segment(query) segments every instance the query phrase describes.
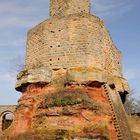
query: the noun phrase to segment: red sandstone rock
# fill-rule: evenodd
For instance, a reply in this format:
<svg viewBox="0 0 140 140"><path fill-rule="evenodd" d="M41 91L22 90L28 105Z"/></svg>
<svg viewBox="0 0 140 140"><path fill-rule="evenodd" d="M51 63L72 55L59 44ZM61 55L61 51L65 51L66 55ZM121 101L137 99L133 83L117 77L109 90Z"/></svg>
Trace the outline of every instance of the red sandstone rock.
<svg viewBox="0 0 140 140"><path fill-rule="evenodd" d="M117 140L116 132L115 131L111 114L110 109L111 111L110 106L107 99L104 91L102 88L81 86L67 86L61 91L56 91L53 87L46 85L43 86L31 84L26 89L21 98L19 102L19 104L15 113L15 119L11 128L11 132L15 134L22 133L38 129L45 129L48 134L50 130L65 130L70 136L81 137L93 138L97 136L104 136L112 140ZM64 91L72 94L76 94L76 92L80 92L81 93L77 95L84 94L89 98L88 99L95 101L95 102L92 109L87 107L81 103L71 105L59 106L58 107L54 105L53 107L45 108L40 107L41 104L49 94L53 94L53 95L57 94L57 92L64 94ZM79 99L83 96L79 97Z"/></svg>

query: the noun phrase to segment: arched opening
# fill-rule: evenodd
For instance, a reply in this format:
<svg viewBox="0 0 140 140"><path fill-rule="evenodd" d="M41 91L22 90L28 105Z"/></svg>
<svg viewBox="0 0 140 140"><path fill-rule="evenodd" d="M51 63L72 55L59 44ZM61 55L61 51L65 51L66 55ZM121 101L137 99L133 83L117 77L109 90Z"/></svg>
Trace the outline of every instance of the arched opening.
<svg viewBox="0 0 140 140"><path fill-rule="evenodd" d="M12 112L4 112L6 113L2 114L2 131L10 127L13 121L14 116Z"/></svg>

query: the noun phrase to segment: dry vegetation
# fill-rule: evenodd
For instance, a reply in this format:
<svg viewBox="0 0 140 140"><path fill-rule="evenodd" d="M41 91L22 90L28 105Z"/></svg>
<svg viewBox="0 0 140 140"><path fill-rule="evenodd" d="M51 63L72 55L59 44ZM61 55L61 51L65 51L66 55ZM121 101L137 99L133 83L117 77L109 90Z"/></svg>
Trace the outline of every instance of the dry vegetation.
<svg viewBox="0 0 140 140"><path fill-rule="evenodd" d="M48 94L44 99L43 103L42 101L41 103L38 107L38 108L42 108L44 109L52 107L61 107L59 106L63 107L71 105L82 104L85 109L95 110L99 110L101 106L100 105L98 102L88 97L84 92L78 91L60 91L62 92L52 93Z"/></svg>
<svg viewBox="0 0 140 140"><path fill-rule="evenodd" d="M81 140L85 139L86 140L86 139L91 140L91 139L104 140L109 140L107 133L103 130L105 130L104 126L100 125L101 126L94 125L96 126L92 125L94 126L85 127L82 132L84 134L79 133L79 135L75 135L75 133L74 132L70 132L66 130L61 129L55 130L37 130L33 132L27 132L19 135L13 136L5 136L0 138L3 140ZM96 135L93 135L95 131ZM83 132L87 133L85 135Z"/></svg>
<svg viewBox="0 0 140 140"><path fill-rule="evenodd" d="M138 115L132 115L134 116L129 115L128 118L129 123L131 130L132 133L135 139L136 140L140 140L140 117L136 116Z"/></svg>

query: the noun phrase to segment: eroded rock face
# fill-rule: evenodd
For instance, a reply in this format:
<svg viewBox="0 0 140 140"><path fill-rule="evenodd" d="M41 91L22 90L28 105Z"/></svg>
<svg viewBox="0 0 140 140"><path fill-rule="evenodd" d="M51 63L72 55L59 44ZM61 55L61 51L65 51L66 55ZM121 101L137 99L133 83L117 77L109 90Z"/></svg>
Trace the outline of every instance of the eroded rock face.
<svg viewBox="0 0 140 140"><path fill-rule="evenodd" d="M89 139L87 140L94 139L116 140L120 139L125 140L127 137L127 140L132 140L131 133L126 133L129 132L129 126L127 126L127 121L125 118L125 114L119 96L115 94L117 94L115 89L111 89L110 87L106 88L103 83L96 82L92 82L84 83L79 85L76 83L62 83L65 85L61 85L63 80L59 80L62 82L56 81L51 84L39 83L26 85L23 89L23 94L18 103L17 108L15 112L15 119L12 124L11 127L4 132L4 137L1 138L6 140L9 138L15 140L20 137L24 139L34 139L46 140L66 139L70 140L75 139Z"/></svg>
<svg viewBox="0 0 140 140"><path fill-rule="evenodd" d="M103 137L106 139L117 140L117 135L111 113L111 109L108 101L104 91L101 86L97 87L92 87L83 85L79 86L75 85L67 86L61 90L56 88L52 86L46 85L32 84L28 86L24 92L22 97L19 102L17 109L15 113L15 120L11 128L11 132L14 134L26 133L28 131L41 131L47 133L49 138L51 137L55 139L56 137L56 133L63 132L64 137L71 139L74 138L87 138L91 139L99 137Z"/></svg>

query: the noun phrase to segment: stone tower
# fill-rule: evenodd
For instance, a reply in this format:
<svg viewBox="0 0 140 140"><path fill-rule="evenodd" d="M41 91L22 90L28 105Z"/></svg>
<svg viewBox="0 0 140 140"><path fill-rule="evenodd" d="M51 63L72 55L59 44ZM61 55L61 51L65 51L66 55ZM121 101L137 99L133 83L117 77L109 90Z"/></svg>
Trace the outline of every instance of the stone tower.
<svg viewBox="0 0 140 140"><path fill-rule="evenodd" d="M33 28L28 33L27 40L26 63L25 69L18 74L17 79L16 90L20 91L24 94L19 101L17 109L15 112L15 119L11 128L10 129L13 134L26 134L27 131L32 133L33 138L36 138L35 133L42 137L49 139L88 139L125 140L132 140L124 109L121 100L120 96L123 97L129 92L128 82L123 78L122 73L121 53L114 45L109 33L104 24L99 18L90 14L90 0L50 0L50 18Z"/></svg>

